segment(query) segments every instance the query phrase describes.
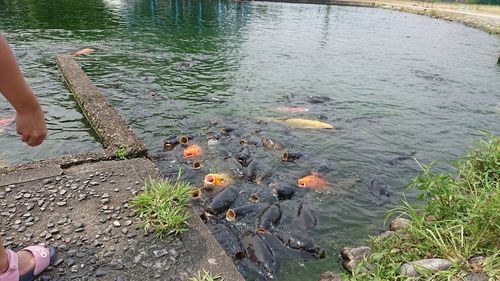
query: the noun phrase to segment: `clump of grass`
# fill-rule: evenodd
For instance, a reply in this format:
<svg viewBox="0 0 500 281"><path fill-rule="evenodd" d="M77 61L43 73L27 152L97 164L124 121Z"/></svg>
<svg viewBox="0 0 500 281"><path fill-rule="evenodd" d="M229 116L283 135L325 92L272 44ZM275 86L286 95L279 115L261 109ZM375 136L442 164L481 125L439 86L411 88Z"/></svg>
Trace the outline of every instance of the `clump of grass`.
<svg viewBox="0 0 500 281"><path fill-rule="evenodd" d="M224 281L224 279L219 275L214 274L205 270L203 270L203 274L201 271L198 271L197 275L195 277L191 278L191 281Z"/></svg>
<svg viewBox="0 0 500 281"><path fill-rule="evenodd" d="M170 235L177 235L188 230L187 221L190 217L188 206L188 193L191 188L190 184L180 180L180 171L178 177L175 182L168 180L155 181L150 179L145 182L145 188L143 192L135 196L130 203L131 206L138 215L143 221L142 225L145 231L154 230L156 237L161 239Z"/></svg>
<svg viewBox="0 0 500 281"><path fill-rule="evenodd" d="M128 154L126 148L122 145L120 144L116 146L116 150L115 152L117 159L122 160L128 159L127 158Z"/></svg>
<svg viewBox="0 0 500 281"><path fill-rule="evenodd" d="M413 223L404 230L404 235L393 235L387 238L373 237L371 241L372 255L359 265L352 275L352 280L406 280L399 273L399 267L404 263L426 258L444 258L452 261L452 267L445 271L423 273L424 280L458 280L471 271L483 271L493 278L500 278L500 155L500 137L488 133L488 140L482 140L463 158L454 162L457 174L434 174L431 170L433 164L423 165L421 174L412 180L409 186L421 191L419 198L425 202L421 208L411 205L405 200L403 206L390 211L387 218L395 215L409 217ZM476 268L469 263L470 258L480 255L487 257L481 268ZM376 268L369 272L362 269L371 264L376 264Z"/></svg>

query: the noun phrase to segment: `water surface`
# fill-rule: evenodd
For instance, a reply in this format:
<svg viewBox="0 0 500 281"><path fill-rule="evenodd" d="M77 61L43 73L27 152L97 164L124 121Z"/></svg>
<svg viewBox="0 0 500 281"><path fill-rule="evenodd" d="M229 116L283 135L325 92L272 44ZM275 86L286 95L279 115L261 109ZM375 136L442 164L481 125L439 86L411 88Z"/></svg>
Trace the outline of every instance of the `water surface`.
<svg viewBox="0 0 500 281"><path fill-rule="evenodd" d="M499 133L500 69L497 63L500 38L461 25L420 16L377 9L272 3L238 3L223 1L148 1L144 0L112 1L85 0L79 1L0 1L0 30L11 43L29 82L39 97L46 112L49 125L49 137L42 147L28 150L19 142L12 126L0 135L0 158L12 164L70 153L101 149L99 145L64 85L55 64L55 54L91 47L97 52L78 59L84 69L137 134L144 140L153 154L162 154L162 142L166 137L183 133L193 133L203 136L223 125L237 127L244 137L260 126L255 121L261 117L298 117L316 119L320 117L336 126L336 131L296 130L277 124L263 126L263 134L283 141L293 150L301 151L315 159L333 162L336 170L327 176L334 184L332 193L309 193L318 216L319 226L311 235L327 250L327 258L317 261L293 257L280 259L278 280L312 280L325 270L339 270L338 249L345 245L363 244L367 236L381 232L384 213L401 201L406 182L418 172L418 165L408 161L395 168L385 162L400 155L413 155L422 163L438 160L437 168L448 171L452 168L445 162L465 154L472 140L481 137L479 128ZM259 158L276 173L292 181L312 169L310 163L282 164L274 153L258 150ZM366 192L370 181L376 173L391 185L393 195L389 203L381 206L374 204ZM284 106L306 107L310 111L302 113L283 113L275 109ZM322 104L306 103L308 95L328 96L332 101ZM218 151L209 154L210 169L221 169L223 164L218 158ZM0 100L0 117L14 113L5 101ZM158 160L164 171L170 170L171 162ZM414 193L408 192L408 198L413 201ZM230 153L237 146L227 146Z"/></svg>

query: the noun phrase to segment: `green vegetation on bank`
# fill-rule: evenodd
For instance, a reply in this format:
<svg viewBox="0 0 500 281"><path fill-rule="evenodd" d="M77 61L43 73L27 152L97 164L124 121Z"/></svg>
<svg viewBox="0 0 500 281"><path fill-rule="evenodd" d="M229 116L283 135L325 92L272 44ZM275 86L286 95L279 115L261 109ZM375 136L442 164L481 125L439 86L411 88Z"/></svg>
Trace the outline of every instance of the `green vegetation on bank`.
<svg viewBox="0 0 500 281"><path fill-rule="evenodd" d="M500 0L467 0L466 3L469 4L473 4L490 5L500 5Z"/></svg>
<svg viewBox="0 0 500 281"><path fill-rule="evenodd" d="M224 279L219 275L214 274L210 272L203 270L203 274L201 271L198 271L197 275L190 280L192 281L224 281Z"/></svg>
<svg viewBox="0 0 500 281"><path fill-rule="evenodd" d="M190 217L188 206L189 199L188 194L191 187L189 183L180 180L180 171L178 177L174 184L169 180L163 180L159 181L151 180L146 181L144 191L133 198L130 204L134 210L143 221L143 227L145 231L153 230L158 238L163 238L169 235L176 235L188 230L187 221Z"/></svg>
<svg viewBox="0 0 500 281"><path fill-rule="evenodd" d="M500 156L500 137L489 134L487 140L482 140L464 157L454 163L456 174L434 174L431 170L432 164L423 166L421 174L412 180L410 187L421 191L419 198L425 202L423 207L415 207L405 201L404 206L392 210L387 217L395 215L409 218L412 222L408 227L396 234L385 238L373 237L371 241L372 255L356 267L351 278L355 280L401 280L399 269L403 263L428 258L443 258L451 261L452 265L447 271L422 273L422 280L459 280L470 272L486 272L491 279L500 278ZM484 255L485 259L482 264L472 263L470 258Z"/></svg>
<svg viewBox="0 0 500 281"><path fill-rule="evenodd" d="M120 144L116 146L116 151L115 153L118 160L123 160L127 159L128 154L126 148L122 145Z"/></svg>

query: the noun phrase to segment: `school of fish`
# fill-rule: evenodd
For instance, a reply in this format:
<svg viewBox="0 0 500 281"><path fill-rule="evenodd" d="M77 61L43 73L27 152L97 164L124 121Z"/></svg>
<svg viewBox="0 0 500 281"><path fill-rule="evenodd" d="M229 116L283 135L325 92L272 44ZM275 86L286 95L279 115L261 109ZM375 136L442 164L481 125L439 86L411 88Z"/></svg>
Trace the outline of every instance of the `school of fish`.
<svg viewBox="0 0 500 281"><path fill-rule="evenodd" d="M288 165L295 165L306 158L302 153L288 150L286 145L279 141L261 134L259 130L247 136L243 136L238 130L226 126L203 136L186 135L169 137L163 143L164 153L171 153L178 156L179 160L187 166L183 176L192 182L193 187L189 194L195 209L229 256L242 263L259 277L267 280L274 279L279 265L279 253L284 249L290 254L302 258L317 259L325 257L325 251L309 236L318 223L313 206L307 194L313 191L323 192L331 187L325 175L332 170L330 165L320 164L291 179L288 175L276 174L262 163L265 157L275 157L275 161ZM234 146L234 151L222 156L225 166L210 166L212 157L220 157L217 147L222 149Z"/></svg>

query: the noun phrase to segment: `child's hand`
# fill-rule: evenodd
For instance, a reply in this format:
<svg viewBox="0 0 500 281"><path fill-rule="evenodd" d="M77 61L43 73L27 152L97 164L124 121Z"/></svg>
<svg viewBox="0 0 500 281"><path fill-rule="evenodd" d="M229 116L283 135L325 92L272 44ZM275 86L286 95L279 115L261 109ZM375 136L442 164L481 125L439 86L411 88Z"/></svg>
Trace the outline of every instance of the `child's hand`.
<svg viewBox="0 0 500 281"><path fill-rule="evenodd" d="M29 111L18 112L16 115L16 129L18 134L21 135L21 140L31 146L37 146L41 144L45 138L47 133L47 130L45 122L44 115L43 111L39 107L38 111L37 109Z"/></svg>

